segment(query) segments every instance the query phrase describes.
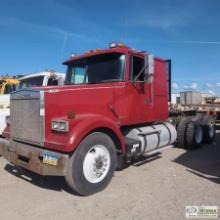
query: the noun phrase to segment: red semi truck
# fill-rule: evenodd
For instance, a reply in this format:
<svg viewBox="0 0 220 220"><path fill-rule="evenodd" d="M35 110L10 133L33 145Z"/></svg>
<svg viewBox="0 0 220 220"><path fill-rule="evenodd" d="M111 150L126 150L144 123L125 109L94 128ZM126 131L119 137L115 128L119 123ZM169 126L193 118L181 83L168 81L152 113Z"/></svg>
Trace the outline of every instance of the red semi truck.
<svg viewBox="0 0 220 220"><path fill-rule="evenodd" d="M159 150L174 143L187 148L195 148L206 142L212 143L215 135L214 118L208 115L174 112L170 113L168 105L171 69L170 62L145 52L139 52L120 44L112 43L108 49L91 51L78 56L73 56L64 63L68 67L64 86L52 87L41 87L33 89L25 89L17 91L11 94L11 115L4 133L5 139L0 139L1 153L7 160L14 164L25 168L41 175L51 175L64 176L68 184L73 190L82 195L89 195L104 189L112 179L115 169L121 169L126 164L139 157Z"/></svg>

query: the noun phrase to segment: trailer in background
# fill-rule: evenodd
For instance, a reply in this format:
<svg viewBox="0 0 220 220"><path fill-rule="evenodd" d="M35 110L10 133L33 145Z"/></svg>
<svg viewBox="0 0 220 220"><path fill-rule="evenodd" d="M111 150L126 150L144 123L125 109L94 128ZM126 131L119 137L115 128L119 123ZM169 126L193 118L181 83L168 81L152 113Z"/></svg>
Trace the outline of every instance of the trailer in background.
<svg viewBox="0 0 220 220"><path fill-rule="evenodd" d="M189 105L200 104L202 103L202 97L200 92L194 91L183 91L185 92L180 92L180 103L185 105Z"/></svg>
<svg viewBox="0 0 220 220"><path fill-rule="evenodd" d="M179 115L199 115L197 114L204 115L212 115L216 120L220 120L220 103L219 98L215 97L210 94L204 94L197 91L185 91L179 93L180 101L176 103L174 99L177 95L178 98L178 93L173 95L172 93L173 100L170 104L170 112L172 116L174 114Z"/></svg>

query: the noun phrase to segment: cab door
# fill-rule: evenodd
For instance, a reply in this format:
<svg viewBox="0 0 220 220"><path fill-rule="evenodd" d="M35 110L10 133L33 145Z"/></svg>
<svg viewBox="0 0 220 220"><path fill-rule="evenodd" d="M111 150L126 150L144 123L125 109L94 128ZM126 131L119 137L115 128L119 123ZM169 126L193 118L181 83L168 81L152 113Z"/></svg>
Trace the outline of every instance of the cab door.
<svg viewBox="0 0 220 220"><path fill-rule="evenodd" d="M121 125L128 125L148 122L151 119L153 110L152 107L152 89L150 84L144 80L145 76L144 72L145 62L143 56L133 55L129 55L129 64L130 62L129 68L127 72L128 76L125 84L123 87L116 89L115 87L115 109L119 116Z"/></svg>
<svg viewBox="0 0 220 220"><path fill-rule="evenodd" d="M133 109L133 115L132 117L136 119L137 122L142 123L146 122L147 118L150 117L149 107L150 109L152 105L152 93L151 84L145 81L145 62L143 57L134 55L129 56L131 60L130 75L130 84L128 87L131 98L131 105Z"/></svg>

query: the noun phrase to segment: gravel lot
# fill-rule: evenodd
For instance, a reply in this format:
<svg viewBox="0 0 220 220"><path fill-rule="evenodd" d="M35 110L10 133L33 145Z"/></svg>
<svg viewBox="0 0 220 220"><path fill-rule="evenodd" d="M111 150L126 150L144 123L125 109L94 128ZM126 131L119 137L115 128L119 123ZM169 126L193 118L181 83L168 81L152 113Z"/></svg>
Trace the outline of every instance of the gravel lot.
<svg viewBox="0 0 220 220"><path fill-rule="evenodd" d="M93 219L97 220L102 219L138 220L142 219L159 220L178 220L185 219L185 205L216 205L220 207L220 131L218 131L216 144L204 146L200 149L195 151L186 151L182 149L174 148L166 150L161 154L156 157L150 158L141 164L137 163L120 172L116 172L112 181L106 190L100 193L87 197L81 197L72 194L66 184L63 178L59 177L42 177L23 170L19 170L14 166L9 164L2 158L0 158L0 219L18 220L33 219L55 219L70 220Z"/></svg>

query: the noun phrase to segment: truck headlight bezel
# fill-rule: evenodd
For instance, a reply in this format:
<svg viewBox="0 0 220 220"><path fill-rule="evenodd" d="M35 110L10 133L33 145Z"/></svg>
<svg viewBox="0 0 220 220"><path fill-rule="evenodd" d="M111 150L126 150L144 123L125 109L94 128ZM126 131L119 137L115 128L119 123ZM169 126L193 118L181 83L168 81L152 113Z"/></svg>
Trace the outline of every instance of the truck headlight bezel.
<svg viewBox="0 0 220 220"><path fill-rule="evenodd" d="M52 120L51 127L51 128L53 131L64 132L68 132L69 130L69 122L64 120Z"/></svg>

